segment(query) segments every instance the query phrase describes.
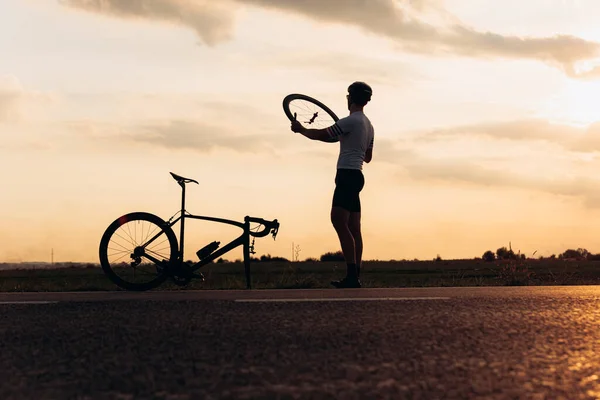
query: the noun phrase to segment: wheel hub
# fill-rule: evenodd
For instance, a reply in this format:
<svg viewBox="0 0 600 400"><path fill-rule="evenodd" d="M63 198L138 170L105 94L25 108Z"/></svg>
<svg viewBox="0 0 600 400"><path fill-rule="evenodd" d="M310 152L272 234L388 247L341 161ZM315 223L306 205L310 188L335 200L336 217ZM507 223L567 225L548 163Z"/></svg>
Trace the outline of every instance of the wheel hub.
<svg viewBox="0 0 600 400"><path fill-rule="evenodd" d="M140 257L144 255L145 255L145 251L144 247L140 246L137 246L134 250L132 257Z"/></svg>

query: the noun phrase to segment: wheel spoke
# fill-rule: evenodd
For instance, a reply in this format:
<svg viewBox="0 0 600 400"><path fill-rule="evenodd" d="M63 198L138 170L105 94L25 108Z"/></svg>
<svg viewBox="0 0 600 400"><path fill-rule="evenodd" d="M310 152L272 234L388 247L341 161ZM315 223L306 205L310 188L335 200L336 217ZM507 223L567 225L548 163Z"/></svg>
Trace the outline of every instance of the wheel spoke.
<svg viewBox="0 0 600 400"><path fill-rule="evenodd" d="M132 251L126 250L120 250L109 247L108 246L108 250L112 250L115 252L112 254L121 253L129 253Z"/></svg>
<svg viewBox="0 0 600 400"><path fill-rule="evenodd" d="M164 257L164 254L160 252L166 249L169 249L169 247L165 247L156 251L155 250L147 249L147 252L158 256Z"/></svg>
<svg viewBox="0 0 600 400"><path fill-rule="evenodd" d="M155 226L154 229L153 228L151 232L150 230L150 226L149 228L145 238L144 239L144 244L148 239L154 232L158 227L159 226Z"/></svg>
<svg viewBox="0 0 600 400"><path fill-rule="evenodd" d="M122 259L128 255L127 253L123 255L115 260L115 262L116 262Z"/></svg>
<svg viewBox="0 0 600 400"><path fill-rule="evenodd" d="M147 239L154 235L154 232L158 229L160 230L161 228L157 226L155 226L152 230L151 232L149 229L149 232L144 240L140 245L143 245L149 240ZM164 240L168 240L168 238L167 238Z"/></svg>
<svg viewBox="0 0 600 400"><path fill-rule="evenodd" d="M129 251L132 250L124 246L116 241L114 243L119 246L126 250L127 251ZM115 233L116 236L118 236L122 238L121 236ZM131 243L132 245L134 244L132 243ZM126 240L125 238L124 240Z"/></svg>
<svg viewBox="0 0 600 400"><path fill-rule="evenodd" d="M132 239L132 242L135 246L136 242L135 239L132 237L129 223L126 224L127 228L129 237Z"/></svg>
<svg viewBox="0 0 600 400"><path fill-rule="evenodd" d="M319 129L331 126L335 123L335 119L326 111L321 107L309 101L302 99L294 99L289 103L289 107L293 114L295 111L297 118L303 125L315 127ZM315 118L311 124L310 121L314 116ZM317 113L316 118L314 113Z"/></svg>

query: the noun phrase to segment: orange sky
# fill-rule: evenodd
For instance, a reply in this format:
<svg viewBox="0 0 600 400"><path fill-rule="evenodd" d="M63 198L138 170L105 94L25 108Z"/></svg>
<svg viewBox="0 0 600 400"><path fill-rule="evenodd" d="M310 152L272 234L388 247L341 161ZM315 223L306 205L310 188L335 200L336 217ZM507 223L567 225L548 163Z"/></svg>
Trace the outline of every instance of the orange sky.
<svg viewBox="0 0 600 400"><path fill-rule="evenodd" d="M256 240L257 253L291 257L291 243L300 244L302 259L340 248L329 215L337 155L337 145L312 142L291 132L280 103L287 94L297 92L314 96L329 105L340 116L346 115L345 96L347 85L356 79L368 82L374 89L373 101L364 109L374 124L376 137L373 162L365 166L366 185L362 194L365 259L459 258L480 256L485 251L509 244L527 254L548 255L581 246L600 253L596 231L600 221L600 183L598 178L600 141L600 69L600 33L596 21L600 7L595 1L532 0L503 2L454 0L386 1L330 3L277 0L219 1L148 0L141 2L62 0L1 2L0 15L0 169L5 190L0 193L0 261L49 261L52 248L57 261L97 261L100 237L110 222L129 211L149 211L166 219L177 211L180 192L169 171L201 181L187 192L189 212L242 220L246 214L281 221L279 238ZM231 241L239 231L202 222L189 226L186 258L212 240ZM226 258L242 258L240 248Z"/></svg>

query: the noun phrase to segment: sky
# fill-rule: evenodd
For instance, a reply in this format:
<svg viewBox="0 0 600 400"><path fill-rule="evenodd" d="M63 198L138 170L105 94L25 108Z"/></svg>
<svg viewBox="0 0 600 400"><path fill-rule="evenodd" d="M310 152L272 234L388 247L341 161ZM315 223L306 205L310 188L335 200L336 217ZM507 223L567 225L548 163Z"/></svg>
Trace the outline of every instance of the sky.
<svg viewBox="0 0 600 400"><path fill-rule="evenodd" d="M329 218L339 144L316 142L292 132L281 102L289 93L301 93L320 99L341 117L348 115L345 94L352 81L369 82L375 94L364 110L376 129L372 163L364 165L365 186L361 194L364 260L473 258L511 243L513 250L530 255L549 255L580 247L600 253L600 177L600 27L600 3L593 0L479 0L349 0L343 1L247 0L197 1L175 0L5 0L0 3L0 190L0 262L49 261L54 250L54 261L98 262L98 245L106 227L119 216L132 211L146 211L167 219L178 211L181 192L169 171L200 181L187 190L187 210L192 213L242 221L245 215L278 220L282 225L276 240L268 237L255 240L256 253L292 258L292 244L300 247L300 260L339 250L339 242ZM214 239L226 243L241 234L238 228L196 221L186 225L186 259ZM243 257L240 247L224 256L230 260Z"/></svg>

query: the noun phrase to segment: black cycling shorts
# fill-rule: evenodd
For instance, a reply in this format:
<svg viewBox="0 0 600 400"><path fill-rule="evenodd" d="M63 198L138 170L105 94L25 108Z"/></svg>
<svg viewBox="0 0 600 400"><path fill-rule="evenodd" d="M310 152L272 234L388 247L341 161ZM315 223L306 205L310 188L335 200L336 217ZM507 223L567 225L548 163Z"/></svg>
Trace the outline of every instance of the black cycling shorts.
<svg viewBox="0 0 600 400"><path fill-rule="evenodd" d="M338 169L335 179L336 188L334 192L332 206L335 207L340 207L352 212L361 212L361 207L359 194L364 186L364 177L361 170L353 169Z"/></svg>

